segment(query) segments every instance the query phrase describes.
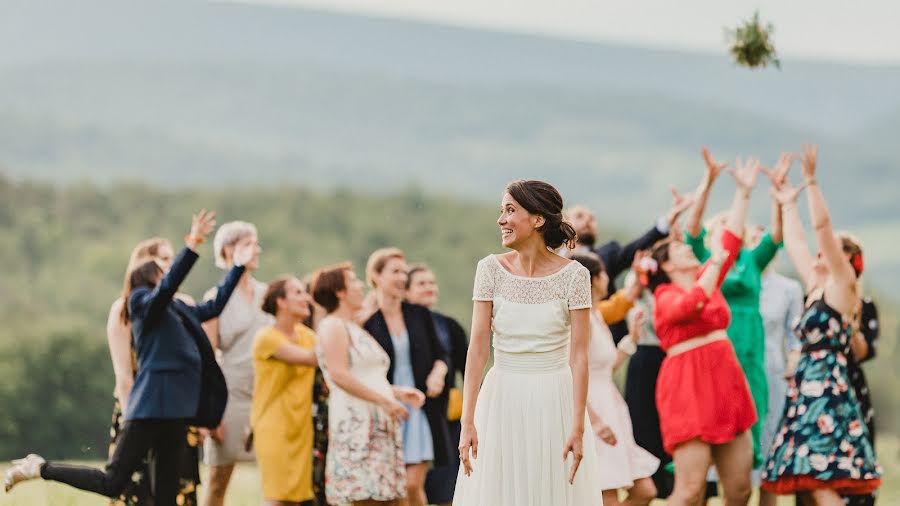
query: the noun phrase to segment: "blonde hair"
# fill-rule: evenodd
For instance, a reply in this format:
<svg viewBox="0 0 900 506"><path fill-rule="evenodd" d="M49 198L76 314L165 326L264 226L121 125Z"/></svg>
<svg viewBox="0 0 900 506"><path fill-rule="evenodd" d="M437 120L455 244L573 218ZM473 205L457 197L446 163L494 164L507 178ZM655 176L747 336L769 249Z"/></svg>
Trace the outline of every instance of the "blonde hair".
<svg viewBox="0 0 900 506"><path fill-rule="evenodd" d="M226 260L224 251L226 247L233 246L242 239L248 236L257 236L257 230L254 224L242 221L233 221L224 224L218 228L213 241L213 249L216 266L221 269L227 269L231 263L227 258Z"/></svg>
<svg viewBox="0 0 900 506"><path fill-rule="evenodd" d="M386 248L381 248L375 251L369 256L366 267L366 280L368 285L372 288L377 288L374 277L383 271L388 261L395 258L405 260L405 255L403 251L395 247L388 247Z"/></svg>

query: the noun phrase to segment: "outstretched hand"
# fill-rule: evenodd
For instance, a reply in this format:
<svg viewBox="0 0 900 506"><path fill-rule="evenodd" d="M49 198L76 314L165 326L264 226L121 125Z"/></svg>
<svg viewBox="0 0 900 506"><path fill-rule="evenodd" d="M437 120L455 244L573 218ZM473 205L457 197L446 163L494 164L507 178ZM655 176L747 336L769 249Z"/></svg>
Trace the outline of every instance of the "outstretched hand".
<svg viewBox="0 0 900 506"><path fill-rule="evenodd" d="M695 201L695 195L692 193L681 193L676 187L672 186L670 190L673 198L671 207L666 217L668 223L670 228L671 229L678 220L682 213L692 206Z"/></svg>
<svg viewBox="0 0 900 506"><path fill-rule="evenodd" d="M779 189L787 182L787 176L793 162L794 156L792 153L783 152L780 156L774 168L770 169L765 167L761 167L761 171L768 177L774 188Z"/></svg>
<svg viewBox="0 0 900 506"><path fill-rule="evenodd" d="M728 163L726 162L720 163L716 163L713 159L707 147L702 147L702 154L706 167L706 174L708 183L711 184L726 167L727 169Z"/></svg>
<svg viewBox="0 0 900 506"><path fill-rule="evenodd" d="M750 192L756 183L757 177L760 171L760 163L758 159L750 158L745 161L738 157L735 169L728 170L734 178L738 186L745 191Z"/></svg>
<svg viewBox="0 0 900 506"><path fill-rule="evenodd" d="M785 181L779 188L774 187L770 189L770 193L775 201L782 206L795 203L799 195L808 184L804 183L794 188L789 182Z"/></svg>
<svg viewBox="0 0 900 506"><path fill-rule="evenodd" d="M817 160L818 146L807 144L802 146L802 153L801 164L804 181L808 183L814 180L817 164Z"/></svg>
<svg viewBox="0 0 900 506"><path fill-rule="evenodd" d="M190 231L186 240L186 245L192 250L199 246L216 226L215 219L216 215L214 211L208 211L202 208L199 213L192 215L192 222Z"/></svg>

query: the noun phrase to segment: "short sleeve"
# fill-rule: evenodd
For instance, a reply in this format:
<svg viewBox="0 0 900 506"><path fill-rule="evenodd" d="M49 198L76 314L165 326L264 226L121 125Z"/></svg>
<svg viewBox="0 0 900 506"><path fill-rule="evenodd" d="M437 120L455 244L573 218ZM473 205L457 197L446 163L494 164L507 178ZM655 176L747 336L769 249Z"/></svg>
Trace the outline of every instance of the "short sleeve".
<svg viewBox="0 0 900 506"><path fill-rule="evenodd" d="M583 266L579 264L576 267L575 273L572 277L568 292L567 302L569 310L583 309L592 307L591 282L589 271Z"/></svg>
<svg viewBox="0 0 900 506"><path fill-rule="evenodd" d="M267 360L272 357L277 350L283 345L285 341L284 337L280 335L280 333L275 331L271 328L262 328L257 334L254 340L253 354L256 359L261 360Z"/></svg>
<svg viewBox="0 0 900 506"><path fill-rule="evenodd" d="M493 301L494 295L494 270L492 262L493 261L490 257L486 257L478 262L476 270L473 291L473 301Z"/></svg>

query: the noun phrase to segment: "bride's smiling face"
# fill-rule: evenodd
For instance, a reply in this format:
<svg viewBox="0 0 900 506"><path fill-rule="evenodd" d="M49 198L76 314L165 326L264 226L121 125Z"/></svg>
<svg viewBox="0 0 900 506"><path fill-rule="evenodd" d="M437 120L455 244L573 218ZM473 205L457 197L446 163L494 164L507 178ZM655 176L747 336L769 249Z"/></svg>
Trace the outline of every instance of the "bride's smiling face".
<svg viewBox="0 0 900 506"><path fill-rule="evenodd" d="M515 249L529 239L535 234L539 234L536 230L543 222L543 217L531 214L526 210L507 192L501 202L501 212L497 222L500 228L502 245L508 248Z"/></svg>

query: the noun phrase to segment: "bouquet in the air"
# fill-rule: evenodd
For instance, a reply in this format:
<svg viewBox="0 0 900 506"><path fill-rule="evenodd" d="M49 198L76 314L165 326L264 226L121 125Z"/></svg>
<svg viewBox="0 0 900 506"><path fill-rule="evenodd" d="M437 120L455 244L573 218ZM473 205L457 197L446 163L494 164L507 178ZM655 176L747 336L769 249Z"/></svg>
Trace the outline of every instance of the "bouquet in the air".
<svg viewBox="0 0 900 506"><path fill-rule="evenodd" d="M742 25L733 30L727 31L732 43L730 51L737 64L751 68L765 67L771 64L780 69L780 64L771 37L774 29L771 24L761 25L758 10L750 20L745 21Z"/></svg>

